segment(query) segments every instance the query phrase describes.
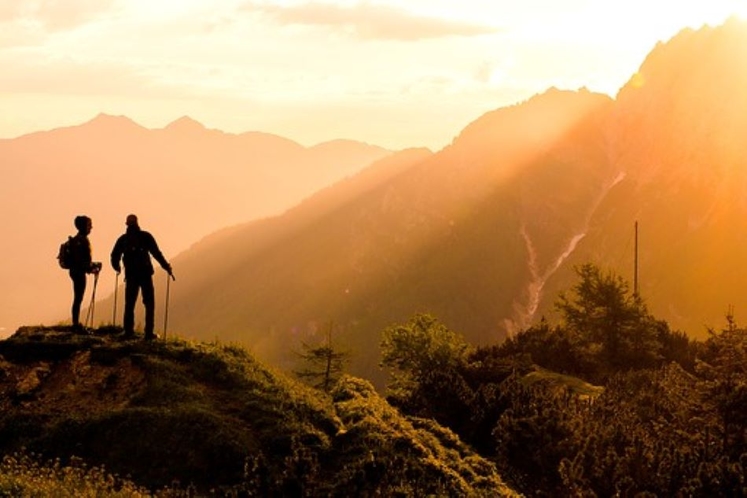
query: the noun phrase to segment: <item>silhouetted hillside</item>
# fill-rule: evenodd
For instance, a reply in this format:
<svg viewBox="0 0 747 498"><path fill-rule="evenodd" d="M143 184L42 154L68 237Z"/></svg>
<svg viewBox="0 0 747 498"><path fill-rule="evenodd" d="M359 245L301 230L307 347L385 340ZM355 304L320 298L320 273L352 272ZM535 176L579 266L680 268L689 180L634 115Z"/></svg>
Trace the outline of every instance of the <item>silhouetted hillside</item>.
<svg viewBox="0 0 747 498"><path fill-rule="evenodd" d="M95 259L106 261L117 236L124 231L124 219L130 211L139 215L144 227L153 232L167 257L172 257L212 231L264 216L278 214L319 190L391 153L373 145L341 140L306 148L286 138L259 132L232 134L208 129L187 117L180 118L162 129L146 129L127 118L101 114L87 123L0 141L0 221L7 236L0 241L0 280L3 284L0 293L0 337L10 334L21 324L40 319L47 320L65 318L70 304L70 283L66 273L56 268L56 250L67 235L74 234L73 218L80 213L92 217L94 226L91 236ZM99 297L113 291L113 274L105 271L100 279Z"/></svg>
<svg viewBox="0 0 747 498"><path fill-rule="evenodd" d="M59 458L64 465L74 455L89 465L104 465L108 471L131 478L138 485L159 489L177 480L184 487L192 483L203 496L210 490L231 489L255 496L385 496L400 492L406 495L466 496L471 495L516 496L501 481L492 464L472 452L451 432L430 421L404 417L384 401L366 381L346 376L329 395L304 386L266 367L240 347L177 341L152 343L119 340L118 329L100 329L90 336L73 335L63 329L26 327L0 343L0 449L5 456L23 447L46 458Z"/></svg>

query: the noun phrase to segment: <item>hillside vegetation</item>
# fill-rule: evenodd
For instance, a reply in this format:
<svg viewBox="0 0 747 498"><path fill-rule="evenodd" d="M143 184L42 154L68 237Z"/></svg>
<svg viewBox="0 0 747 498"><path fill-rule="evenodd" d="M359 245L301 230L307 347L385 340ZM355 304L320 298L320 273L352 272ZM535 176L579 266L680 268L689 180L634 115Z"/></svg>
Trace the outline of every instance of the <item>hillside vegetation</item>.
<svg viewBox="0 0 747 498"><path fill-rule="evenodd" d="M738 326L730 315L723 330L712 330L707 341L693 341L650 314L644 301L632 292L624 280L589 264L578 268L579 282L555 301L562 319L557 325L544 321L495 346L475 348L432 316L419 314L404 324L388 327L382 335L382 361L394 371L387 398L404 413L431 419L453 430L459 437L497 465L502 476L511 487L529 496L577 497L648 496L730 497L747 495L747 421L743 415L747 402L747 329Z"/></svg>
<svg viewBox="0 0 747 498"><path fill-rule="evenodd" d="M91 335L74 335L63 327L24 327L0 345L0 454L10 455L22 449L43 461L59 459L42 472L29 456L6 458L0 469L0 494L24 488L23 476L36 470L48 480L70 479L70 483L90 480L111 483L105 472L127 478L133 494L145 489L166 491L167 485L207 493L211 490L243 492L253 496L370 496L375 495L510 496L515 494L503 484L493 464L475 454L450 431L429 420L403 416L376 393L366 380L343 377L329 395L312 389L261 364L239 346L175 341L154 343L119 340L119 329L101 327ZM80 470L80 462L104 469L91 476Z"/></svg>

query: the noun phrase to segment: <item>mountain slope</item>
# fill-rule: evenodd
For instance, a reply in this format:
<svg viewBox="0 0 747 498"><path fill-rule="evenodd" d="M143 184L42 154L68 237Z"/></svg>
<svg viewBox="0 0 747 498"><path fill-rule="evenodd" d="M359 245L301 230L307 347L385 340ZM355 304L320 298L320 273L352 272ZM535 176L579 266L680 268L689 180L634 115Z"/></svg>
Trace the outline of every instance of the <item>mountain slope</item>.
<svg viewBox="0 0 747 498"><path fill-rule="evenodd" d="M224 337L250 344L258 354L289 367L293 350L304 341L314 341L328 322L336 323L339 344L353 351L355 373L374 379L377 375L379 333L386 325L403 322L418 311L432 313L476 344L492 343L544 316L553 317L556 295L575 281L574 265L591 262L614 270L633 281L633 225L640 222L640 290L655 315L693 335L703 335L707 326L718 326L730 304L740 303L742 285L747 279L747 231L739 228L745 216L747 105L747 22L732 19L723 26L688 30L657 46L615 100L587 92L549 91L519 105L490 112L467 127L449 147L404 169L401 173L300 227L297 221L312 204L302 205L282 216L240 228L210 246L195 247L178 262L184 269L186 292L174 301L174 326L185 333ZM220 257L223 271L201 273L200 262ZM316 203L349 187L344 182L314 198Z"/></svg>
<svg viewBox="0 0 747 498"><path fill-rule="evenodd" d="M250 345L262 357L280 361L293 359L289 350L318 333L331 320L341 328L339 340L353 351L355 372L369 378L376 375L379 333L391 323L405 321L417 311L431 312L478 344L494 341L506 334L510 318L530 305L534 273L549 273L574 236L588 220L591 206L610 183L603 130L612 100L596 93L550 91L521 105L490 113L470 126L446 149L429 157L419 153L413 160L400 154L322 192L282 216L247 225L196 246L175 261L183 273L170 315L175 330L193 335L238 340ZM405 162L397 173L370 183L367 176L404 157Z"/></svg>
<svg viewBox="0 0 747 498"><path fill-rule="evenodd" d="M747 232L744 228L747 210L747 98L747 23L734 18L721 26L684 31L668 42L657 46L646 59L638 72L618 94L610 134L610 159L622 179L610 192L597 210L590 229L570 261L571 264L593 261L615 269L633 281L634 260L634 222L639 221L639 277L641 294L656 315L694 336L706 337L707 327L719 328L731 304L735 306L735 316L738 321L744 320L743 288L747 279ZM568 266L551 285L548 296L564 286L570 271Z"/></svg>
<svg viewBox="0 0 747 498"><path fill-rule="evenodd" d="M351 141L337 141L306 148L285 138L258 132L230 134L208 129L185 116L161 129L148 130L125 117L101 115L82 125L35 133L9 140L0 140L0 220L7 236L0 239L0 282L4 283L0 292L0 337L12 332L19 324L66 317L71 299L70 283L66 273L56 268L56 250L67 235L74 234L73 217L85 213L93 219L92 241L95 259L106 262L116 237L124 231L124 219L131 211L139 215L144 228L153 232L166 256L171 258L207 234L227 226L282 212L320 189L391 153L379 147ZM113 291L113 273L105 272L100 279L99 296Z"/></svg>
<svg viewBox="0 0 747 498"><path fill-rule="evenodd" d="M372 496L397 491L408 494L517 496L501 482L493 465L470 451L452 433L426 421L403 417L376 394L368 382L348 377L339 382L331 396L313 390L263 366L240 347L209 344L190 344L178 341L151 343L119 340L116 329L100 329L90 336L75 336L62 329L21 328L13 337L0 342L0 406L0 447L5 455L23 447L47 457L65 460L74 455L91 465L105 465L109 472L130 476L135 483L153 488L171 485L174 478L185 486L191 482L202 495L217 489L233 489L254 496Z"/></svg>

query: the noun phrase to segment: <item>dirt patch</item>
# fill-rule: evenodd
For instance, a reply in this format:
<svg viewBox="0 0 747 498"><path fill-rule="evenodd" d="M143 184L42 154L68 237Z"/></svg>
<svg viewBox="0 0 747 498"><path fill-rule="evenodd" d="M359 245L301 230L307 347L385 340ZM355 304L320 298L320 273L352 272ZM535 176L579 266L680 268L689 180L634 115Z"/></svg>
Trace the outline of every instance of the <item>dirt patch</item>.
<svg viewBox="0 0 747 498"><path fill-rule="evenodd" d="M146 383L145 375L141 368L134 364L131 358L125 356L104 365L91 361L91 350L84 350L73 354L70 358L54 362L45 361L26 364L11 363L0 359L0 410L13 409L28 413L64 414L68 416L78 414L90 415L127 407L132 399L140 394Z"/></svg>

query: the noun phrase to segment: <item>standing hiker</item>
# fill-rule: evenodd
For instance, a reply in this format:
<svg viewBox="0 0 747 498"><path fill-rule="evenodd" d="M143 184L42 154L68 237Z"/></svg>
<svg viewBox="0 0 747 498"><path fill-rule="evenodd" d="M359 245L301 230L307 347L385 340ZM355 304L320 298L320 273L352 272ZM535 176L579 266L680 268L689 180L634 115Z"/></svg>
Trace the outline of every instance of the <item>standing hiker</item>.
<svg viewBox="0 0 747 498"><path fill-rule="evenodd" d="M131 214L126 217L126 233L118 238L111 253L111 263L114 270L120 274L120 261L123 261L125 269L125 299L123 325L126 338L134 337L134 310L139 291L142 292L142 299L145 310L145 324L144 335L146 340L152 340L156 338L154 331L155 301L152 276L154 271L150 256L152 255L169 275L173 276L171 267L159 249L154 237L148 232L141 229L136 215Z"/></svg>
<svg viewBox="0 0 747 498"><path fill-rule="evenodd" d="M73 331L84 332L84 328L80 322L80 310L86 288L88 273L98 274L101 269L101 263L93 263L92 258L92 248L88 236L93 228L91 218L80 214L74 220L74 225L78 231L76 235L68 239L61 250L60 263L63 267L68 269L73 285L72 322Z"/></svg>

